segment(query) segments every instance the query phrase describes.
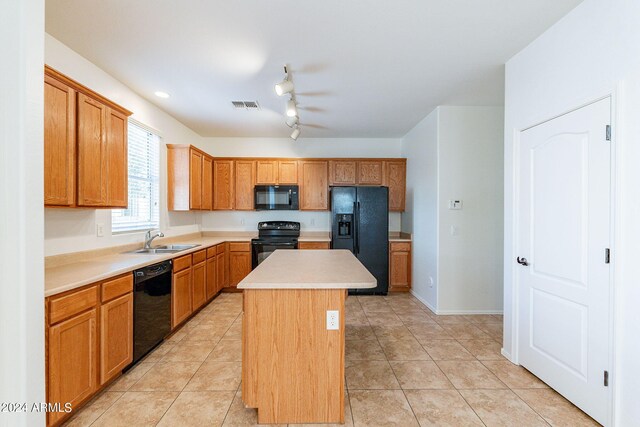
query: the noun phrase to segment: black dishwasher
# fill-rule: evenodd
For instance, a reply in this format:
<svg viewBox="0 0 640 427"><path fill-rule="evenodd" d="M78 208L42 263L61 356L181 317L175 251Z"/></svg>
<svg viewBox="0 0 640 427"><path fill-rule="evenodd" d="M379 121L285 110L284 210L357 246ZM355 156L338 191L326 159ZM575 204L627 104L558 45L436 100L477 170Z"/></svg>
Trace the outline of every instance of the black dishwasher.
<svg viewBox="0 0 640 427"><path fill-rule="evenodd" d="M172 278L172 260L145 267L134 271L134 348L133 363L138 361L165 338L171 332L171 300Z"/></svg>

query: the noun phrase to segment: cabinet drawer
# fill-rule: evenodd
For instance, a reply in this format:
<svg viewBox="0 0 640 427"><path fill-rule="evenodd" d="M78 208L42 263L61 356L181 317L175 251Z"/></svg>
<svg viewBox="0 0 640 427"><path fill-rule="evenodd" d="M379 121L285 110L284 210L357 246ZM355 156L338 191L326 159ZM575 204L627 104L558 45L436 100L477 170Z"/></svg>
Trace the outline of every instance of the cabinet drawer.
<svg viewBox="0 0 640 427"><path fill-rule="evenodd" d="M97 305L98 301L98 286L92 286L92 287L59 297L52 297L49 302L49 323L52 325L84 311Z"/></svg>
<svg viewBox="0 0 640 427"><path fill-rule="evenodd" d="M173 273L178 272L188 268L191 266L191 255L188 255L177 258L176 257L173 261Z"/></svg>
<svg viewBox="0 0 640 427"><path fill-rule="evenodd" d="M234 242L230 243L229 244L229 250L232 252L249 252L250 250L250 243L248 242Z"/></svg>
<svg viewBox="0 0 640 427"><path fill-rule="evenodd" d="M101 286L101 301L104 302L108 301L112 299L133 291L133 274L127 274L127 275L105 282Z"/></svg>
<svg viewBox="0 0 640 427"><path fill-rule="evenodd" d="M410 251L411 247L411 243L409 242L391 242L390 245L390 251Z"/></svg>
<svg viewBox="0 0 640 427"><path fill-rule="evenodd" d="M192 254L193 256L193 265L198 264L205 261L207 257L207 252L206 250L202 250Z"/></svg>
<svg viewBox="0 0 640 427"><path fill-rule="evenodd" d="M299 242L298 245L298 249L330 249L330 243L328 242Z"/></svg>
<svg viewBox="0 0 640 427"><path fill-rule="evenodd" d="M216 256L217 252L217 248L216 246L212 246L206 250L206 254L207 258L211 258Z"/></svg>
<svg viewBox="0 0 640 427"><path fill-rule="evenodd" d="M223 242L222 244L218 244L216 247L216 252L217 254L221 254L225 252L225 245Z"/></svg>

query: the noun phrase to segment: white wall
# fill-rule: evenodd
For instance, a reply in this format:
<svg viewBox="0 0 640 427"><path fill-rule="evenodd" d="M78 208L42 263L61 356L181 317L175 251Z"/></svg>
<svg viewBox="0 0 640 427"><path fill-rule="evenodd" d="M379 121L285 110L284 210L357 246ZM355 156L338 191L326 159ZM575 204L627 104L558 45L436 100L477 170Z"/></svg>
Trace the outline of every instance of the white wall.
<svg viewBox="0 0 640 427"><path fill-rule="evenodd" d="M405 135L402 144L402 155L407 158L407 181L406 210L402 217L402 230L413 234L412 249L412 292L428 305L432 310L436 310L437 304L438 260L438 119L439 109L436 109Z"/></svg>
<svg viewBox="0 0 640 427"><path fill-rule="evenodd" d="M611 368L615 401L614 418L616 426L635 426L640 418L640 407L637 403L640 392L640 313L637 306L640 301L640 265L637 261L640 257L640 199L638 191L640 180L640 146L640 56L637 51L640 44L640 2L633 0L586 0L506 64L505 129L505 320L504 351L517 363L515 328L513 260L516 255L514 251L514 149L515 136L522 129L553 117L609 94L613 95L613 120L616 194L615 235L613 244L614 294L615 359Z"/></svg>
<svg viewBox="0 0 640 427"><path fill-rule="evenodd" d="M504 110L500 107L455 107L443 106L439 108L438 166L439 180L438 202L439 225L438 311L442 313L453 312L501 312L503 304L502 262L503 222L503 142ZM448 206L450 200L463 200L462 210L450 210Z"/></svg>
<svg viewBox="0 0 640 427"><path fill-rule="evenodd" d="M413 262L412 281L414 294L438 313L479 313L502 312L502 173L503 109L499 107L469 107L441 106L424 119L404 137L402 154L408 158L408 171L407 210L402 219L402 230L413 233ZM463 200L463 210L448 210L448 200Z"/></svg>
<svg viewBox="0 0 640 427"><path fill-rule="evenodd" d="M45 401L44 322L43 207L43 71L44 1L7 0L3 2L0 17L0 139L0 363L0 403L24 402L29 405ZM4 411L0 415L0 426L45 425L45 413L8 413Z"/></svg>
<svg viewBox="0 0 640 427"><path fill-rule="evenodd" d="M300 138L297 142L287 138L204 138L196 145L210 155L224 157L281 157L304 158L361 157L383 158L385 157L401 157L401 139L385 138L311 139ZM300 211L288 212L278 211L272 212L250 211L215 211L217 212L202 212L202 230L257 231L257 222L271 220L288 220L301 222L302 231L329 231L331 227L330 212L308 212ZM401 213L389 213L389 231L401 231Z"/></svg>
<svg viewBox="0 0 640 427"><path fill-rule="evenodd" d="M202 138L172 117L142 98L127 87L81 56L46 33L45 40L45 63L133 112L132 118L158 131L162 137L160 156L160 214L161 228L167 236L199 231L200 214L189 212L167 212L166 189L166 143L182 144L195 144ZM111 236L111 210L79 209L45 209L45 256L142 241L144 233L132 233ZM96 237L96 226L99 222L105 225L104 237Z"/></svg>

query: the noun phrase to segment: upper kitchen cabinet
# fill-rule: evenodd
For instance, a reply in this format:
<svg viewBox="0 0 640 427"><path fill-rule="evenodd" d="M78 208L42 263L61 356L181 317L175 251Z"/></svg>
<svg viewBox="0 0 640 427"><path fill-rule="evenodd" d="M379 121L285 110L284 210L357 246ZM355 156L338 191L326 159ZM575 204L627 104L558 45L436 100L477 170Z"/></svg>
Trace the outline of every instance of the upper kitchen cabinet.
<svg viewBox="0 0 640 427"><path fill-rule="evenodd" d="M297 184L298 180L298 162L295 160L266 160L260 159L256 161L256 185L275 184L281 185L290 184Z"/></svg>
<svg viewBox="0 0 640 427"><path fill-rule="evenodd" d="M45 197L45 206L53 206L111 208L126 208L128 201L127 139L127 122L130 112L69 78L45 66L44 105Z"/></svg>
<svg viewBox="0 0 640 427"><path fill-rule="evenodd" d="M234 209L234 183L234 160L219 160L215 159L213 166L213 210L230 210Z"/></svg>
<svg viewBox="0 0 640 427"><path fill-rule="evenodd" d="M331 160L329 163L329 183L336 186L343 185L355 185L356 183L357 162L354 160L345 159L343 160Z"/></svg>
<svg viewBox="0 0 640 427"><path fill-rule="evenodd" d="M277 184L298 184L298 162L294 160L278 160L278 179Z"/></svg>
<svg viewBox="0 0 640 427"><path fill-rule="evenodd" d="M76 137L75 120L76 93L74 89L62 82L48 75L45 75L44 94L44 174L45 178L44 187L44 204L51 206L73 206L75 202L75 172L76 160L75 141Z"/></svg>
<svg viewBox="0 0 640 427"><path fill-rule="evenodd" d="M383 185L383 161L379 160L359 160L357 163L357 185Z"/></svg>
<svg viewBox="0 0 640 427"><path fill-rule="evenodd" d="M300 210L329 210L328 193L328 161L314 161L304 160L299 162L300 168L299 187L300 185Z"/></svg>
<svg viewBox="0 0 640 427"><path fill-rule="evenodd" d="M394 211L401 212L405 210L406 178L406 159L384 161L384 183L382 184L389 188L389 210Z"/></svg>
<svg viewBox="0 0 640 427"><path fill-rule="evenodd" d="M189 145L173 145L167 144L168 208L173 211L200 210L211 210L213 206L213 159L205 153Z"/></svg>
<svg viewBox="0 0 640 427"><path fill-rule="evenodd" d="M254 210L254 187L256 179L256 162L252 160L235 160L235 210Z"/></svg>

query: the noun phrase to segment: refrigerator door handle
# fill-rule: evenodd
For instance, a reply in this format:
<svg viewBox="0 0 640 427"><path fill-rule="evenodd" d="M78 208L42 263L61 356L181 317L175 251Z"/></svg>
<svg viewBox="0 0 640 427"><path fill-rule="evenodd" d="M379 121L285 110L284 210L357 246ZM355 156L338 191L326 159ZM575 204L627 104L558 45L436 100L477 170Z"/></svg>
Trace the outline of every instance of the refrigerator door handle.
<svg viewBox="0 0 640 427"><path fill-rule="evenodd" d="M355 255L357 256L359 253L359 232L360 210L360 202L354 202L354 238Z"/></svg>

